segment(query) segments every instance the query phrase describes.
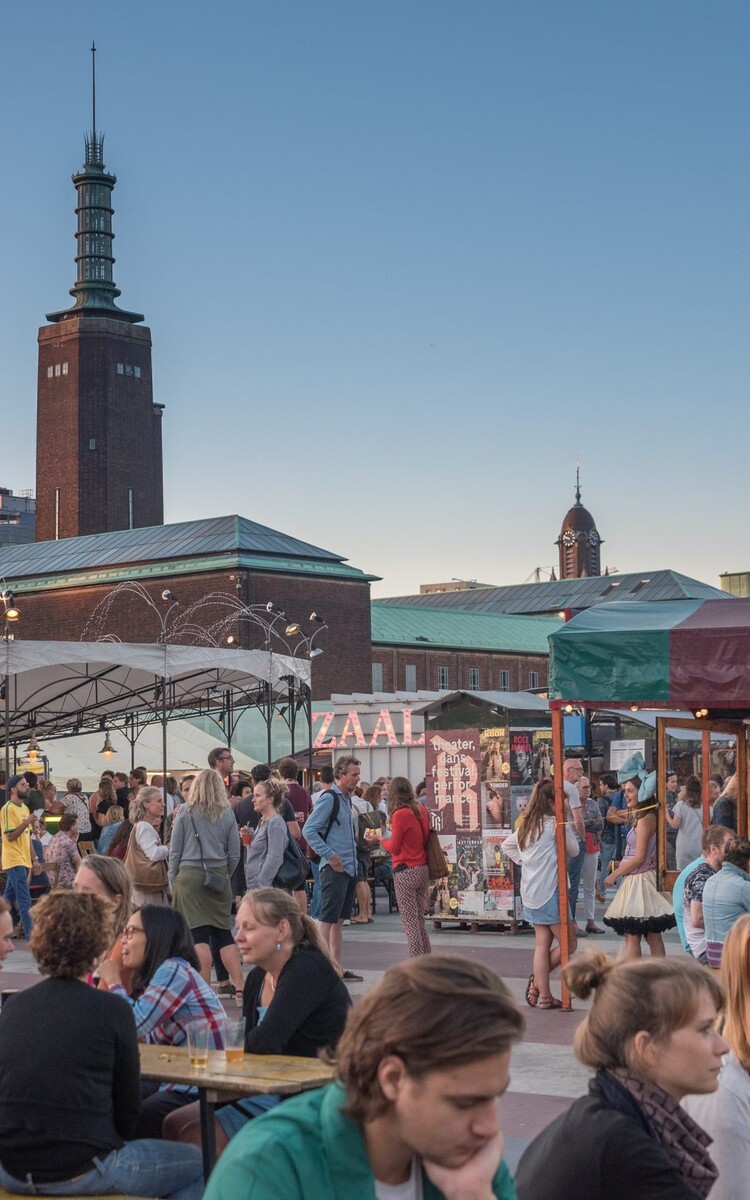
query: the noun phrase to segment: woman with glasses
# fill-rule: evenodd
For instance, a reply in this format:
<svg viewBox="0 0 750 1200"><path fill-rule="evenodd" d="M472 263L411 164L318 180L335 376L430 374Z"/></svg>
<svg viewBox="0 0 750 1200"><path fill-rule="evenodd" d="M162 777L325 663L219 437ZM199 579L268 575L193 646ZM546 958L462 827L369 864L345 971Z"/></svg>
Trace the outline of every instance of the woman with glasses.
<svg viewBox="0 0 750 1200"><path fill-rule="evenodd" d="M147 905L133 913L123 931L122 964L133 973L133 996L129 997L123 986L120 965L113 958L101 962L98 969L100 978L109 991L124 998L131 1006L138 1038L160 1045L184 1045L187 1039L186 1026L191 1019L206 1019L210 1026L213 1049L223 1048L222 1026L225 1013L221 1002L199 973L199 963L192 937L184 917L172 908ZM195 1089L166 1084L151 1092L143 1101L138 1128L139 1136L160 1137L162 1121L168 1112L195 1099Z"/></svg>
<svg viewBox="0 0 750 1200"><path fill-rule="evenodd" d="M199 1200L203 1189L201 1154L195 1148L151 1140L135 1141L140 1099L140 1070L136 1026L124 1000L87 986L87 978L113 938L113 910L100 896L68 890L54 891L36 904L30 948L41 973L48 978L5 1001L0 1018L0 1186L18 1195L142 1194L184 1200Z"/></svg>

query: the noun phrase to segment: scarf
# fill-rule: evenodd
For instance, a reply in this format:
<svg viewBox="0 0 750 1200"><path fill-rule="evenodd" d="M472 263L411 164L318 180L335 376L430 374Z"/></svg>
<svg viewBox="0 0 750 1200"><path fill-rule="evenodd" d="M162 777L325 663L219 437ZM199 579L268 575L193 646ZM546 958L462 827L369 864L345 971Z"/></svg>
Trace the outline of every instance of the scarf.
<svg viewBox="0 0 750 1200"><path fill-rule="evenodd" d="M660 1143L668 1159L687 1181L705 1200L718 1177L719 1172L708 1152L708 1147L713 1139L695 1123L675 1099L655 1083L644 1081L621 1068L597 1072L597 1081L608 1100L613 1101L613 1083L626 1091L627 1097L634 1101L640 1110L647 1127Z"/></svg>

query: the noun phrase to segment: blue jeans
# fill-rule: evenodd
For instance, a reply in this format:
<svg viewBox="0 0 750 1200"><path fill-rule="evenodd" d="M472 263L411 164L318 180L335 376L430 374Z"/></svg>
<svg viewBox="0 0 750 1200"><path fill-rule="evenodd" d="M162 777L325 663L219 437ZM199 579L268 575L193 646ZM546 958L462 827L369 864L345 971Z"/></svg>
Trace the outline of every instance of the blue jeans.
<svg viewBox="0 0 750 1200"><path fill-rule="evenodd" d="M568 859L569 893L569 897L571 913L573 920L575 920L576 908L580 884L581 875L585 861L585 848L584 843L579 841L580 847L578 857Z"/></svg>
<svg viewBox="0 0 750 1200"><path fill-rule="evenodd" d="M7 868L6 875L6 886L3 898L11 905L15 903L19 912L26 939L30 938L32 930L31 907L31 899L28 881L28 867L22 866Z"/></svg>
<svg viewBox="0 0 750 1200"><path fill-rule="evenodd" d="M158 1196L170 1200L200 1200L204 1187L201 1151L196 1147L152 1139L144 1139L126 1143L121 1149L113 1151L101 1158L93 1158L94 1168L76 1179L50 1183L35 1183L14 1178L0 1165L0 1185L14 1194L54 1196L89 1195L116 1193L134 1196Z"/></svg>

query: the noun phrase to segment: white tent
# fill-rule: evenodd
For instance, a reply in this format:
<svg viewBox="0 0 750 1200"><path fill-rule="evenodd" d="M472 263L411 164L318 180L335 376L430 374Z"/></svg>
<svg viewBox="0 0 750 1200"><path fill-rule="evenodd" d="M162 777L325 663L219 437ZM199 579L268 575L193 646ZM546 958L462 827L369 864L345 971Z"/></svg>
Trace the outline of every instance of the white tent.
<svg viewBox="0 0 750 1200"><path fill-rule="evenodd" d="M273 717L275 703L286 701L291 692L299 696L309 693L310 660L264 651L164 644L130 644L115 642L6 641L0 651L0 666L4 679L4 738L6 763L11 745L19 746L34 733L38 739L50 740L61 735L105 730L117 738L116 726L128 718L145 720L150 737L161 736L162 754L154 769L181 769L170 750L172 722L187 715L215 713L230 706L234 711L250 705L260 708L269 722ZM204 736L190 726L189 746L177 755L192 766L205 764ZM66 773L51 763L56 777ZM122 762L122 770L130 765L129 756ZM208 737L213 746L223 739Z"/></svg>
<svg viewBox="0 0 750 1200"><path fill-rule="evenodd" d="M110 739L114 754L106 760L101 753L103 738L102 732L43 741L41 751L49 765L47 773L61 790L67 779L73 777L80 779L85 790L90 791L97 787L103 768L127 773L131 766L131 749L128 739L116 728L109 731ZM197 728L188 721L179 719L170 722L168 729L168 766L170 773L191 773L206 768L208 751L222 743L221 733L211 734ZM135 745L135 765L145 767L149 773L162 773L163 765L162 726L156 721L143 730ZM233 748L236 769L248 772L258 761Z"/></svg>

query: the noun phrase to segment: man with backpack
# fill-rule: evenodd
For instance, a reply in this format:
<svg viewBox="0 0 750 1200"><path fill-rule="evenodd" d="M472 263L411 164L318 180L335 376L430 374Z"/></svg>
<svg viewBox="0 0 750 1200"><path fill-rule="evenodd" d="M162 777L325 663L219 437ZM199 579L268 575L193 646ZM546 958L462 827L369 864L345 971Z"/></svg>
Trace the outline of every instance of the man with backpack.
<svg viewBox="0 0 750 1200"><path fill-rule="evenodd" d="M351 799L360 777L360 762L354 756L342 756L334 765L334 782L330 788L317 796L315 806L305 825L305 837L310 847L320 858L319 874L321 897L319 924L320 932L334 960L340 963L343 935L343 923L351 917L357 879L356 837L357 833L356 818ZM343 972L343 978L351 982L362 981L362 977L348 970Z"/></svg>

